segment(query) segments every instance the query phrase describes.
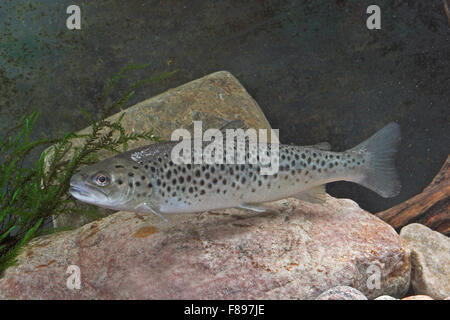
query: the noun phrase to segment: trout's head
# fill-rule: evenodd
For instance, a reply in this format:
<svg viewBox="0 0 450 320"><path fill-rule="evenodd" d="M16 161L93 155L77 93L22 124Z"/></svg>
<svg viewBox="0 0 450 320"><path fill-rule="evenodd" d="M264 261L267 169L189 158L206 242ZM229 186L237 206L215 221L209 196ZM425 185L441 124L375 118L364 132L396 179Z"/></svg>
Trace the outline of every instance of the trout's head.
<svg viewBox="0 0 450 320"><path fill-rule="evenodd" d="M153 188L145 169L141 165L134 161L121 158L110 158L84 168L72 176L70 183L70 188L69 192L77 199L84 202L102 207L118 210L126 210L131 211L151 196Z"/></svg>

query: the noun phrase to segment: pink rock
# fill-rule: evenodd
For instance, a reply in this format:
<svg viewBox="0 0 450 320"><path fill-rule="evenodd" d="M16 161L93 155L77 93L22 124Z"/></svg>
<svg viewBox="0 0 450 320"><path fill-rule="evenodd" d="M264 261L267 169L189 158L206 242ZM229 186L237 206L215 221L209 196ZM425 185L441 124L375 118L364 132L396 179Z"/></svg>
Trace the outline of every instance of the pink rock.
<svg viewBox="0 0 450 320"><path fill-rule="evenodd" d="M408 289L410 272L409 253L403 241L389 225L362 209L354 201L329 197L323 206L290 199L265 204L269 212L257 213L244 210L232 209L195 214L169 216L170 226L156 216L140 216L133 213L120 212L74 230L34 239L18 257L18 264L8 269L0 281L0 298L27 299L313 299L330 288L340 285L350 286L360 291L370 299L382 295L403 296ZM72 275L66 273L70 265L76 265L80 272L80 289L69 289L66 284L76 284L76 266Z"/></svg>

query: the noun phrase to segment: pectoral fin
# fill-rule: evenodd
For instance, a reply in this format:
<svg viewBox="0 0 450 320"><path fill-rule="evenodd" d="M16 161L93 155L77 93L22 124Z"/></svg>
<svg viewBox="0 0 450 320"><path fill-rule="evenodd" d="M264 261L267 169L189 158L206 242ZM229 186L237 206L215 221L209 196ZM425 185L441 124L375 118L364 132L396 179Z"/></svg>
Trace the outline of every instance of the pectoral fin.
<svg viewBox="0 0 450 320"><path fill-rule="evenodd" d="M298 194L293 196L294 197L300 200L305 201L312 203L321 203L325 202L326 198L326 194L325 185L319 185L321 186L314 187L310 189L305 190Z"/></svg>
<svg viewBox="0 0 450 320"><path fill-rule="evenodd" d="M255 203L244 203L240 205L239 208L246 209L258 212L265 212L266 210L267 209L259 204Z"/></svg>
<svg viewBox="0 0 450 320"><path fill-rule="evenodd" d="M161 218L167 223L170 223L168 219L156 208L147 203L141 203L135 208L136 212L143 213L153 213L160 217Z"/></svg>

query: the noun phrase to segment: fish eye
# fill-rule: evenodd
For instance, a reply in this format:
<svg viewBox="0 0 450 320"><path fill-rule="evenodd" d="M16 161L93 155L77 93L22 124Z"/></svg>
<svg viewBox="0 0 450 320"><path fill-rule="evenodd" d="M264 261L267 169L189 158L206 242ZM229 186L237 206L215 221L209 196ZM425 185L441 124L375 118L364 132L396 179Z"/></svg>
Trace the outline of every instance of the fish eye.
<svg viewBox="0 0 450 320"><path fill-rule="evenodd" d="M95 175L94 180L95 183L100 186L107 186L105 185L109 184L109 179L107 175L103 173L97 173L99 174Z"/></svg>

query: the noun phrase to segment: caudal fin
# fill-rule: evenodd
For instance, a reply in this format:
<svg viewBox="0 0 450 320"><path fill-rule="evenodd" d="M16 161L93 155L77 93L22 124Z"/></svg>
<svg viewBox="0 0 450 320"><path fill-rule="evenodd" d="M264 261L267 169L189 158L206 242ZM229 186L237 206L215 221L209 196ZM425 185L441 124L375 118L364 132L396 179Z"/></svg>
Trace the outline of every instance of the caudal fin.
<svg viewBox="0 0 450 320"><path fill-rule="evenodd" d="M401 189L401 185L398 174L395 168L394 158L400 139L400 126L392 122L387 125L365 141L348 151L360 151L367 153L368 161L361 172L362 176L356 182L374 191L385 198L397 196Z"/></svg>

